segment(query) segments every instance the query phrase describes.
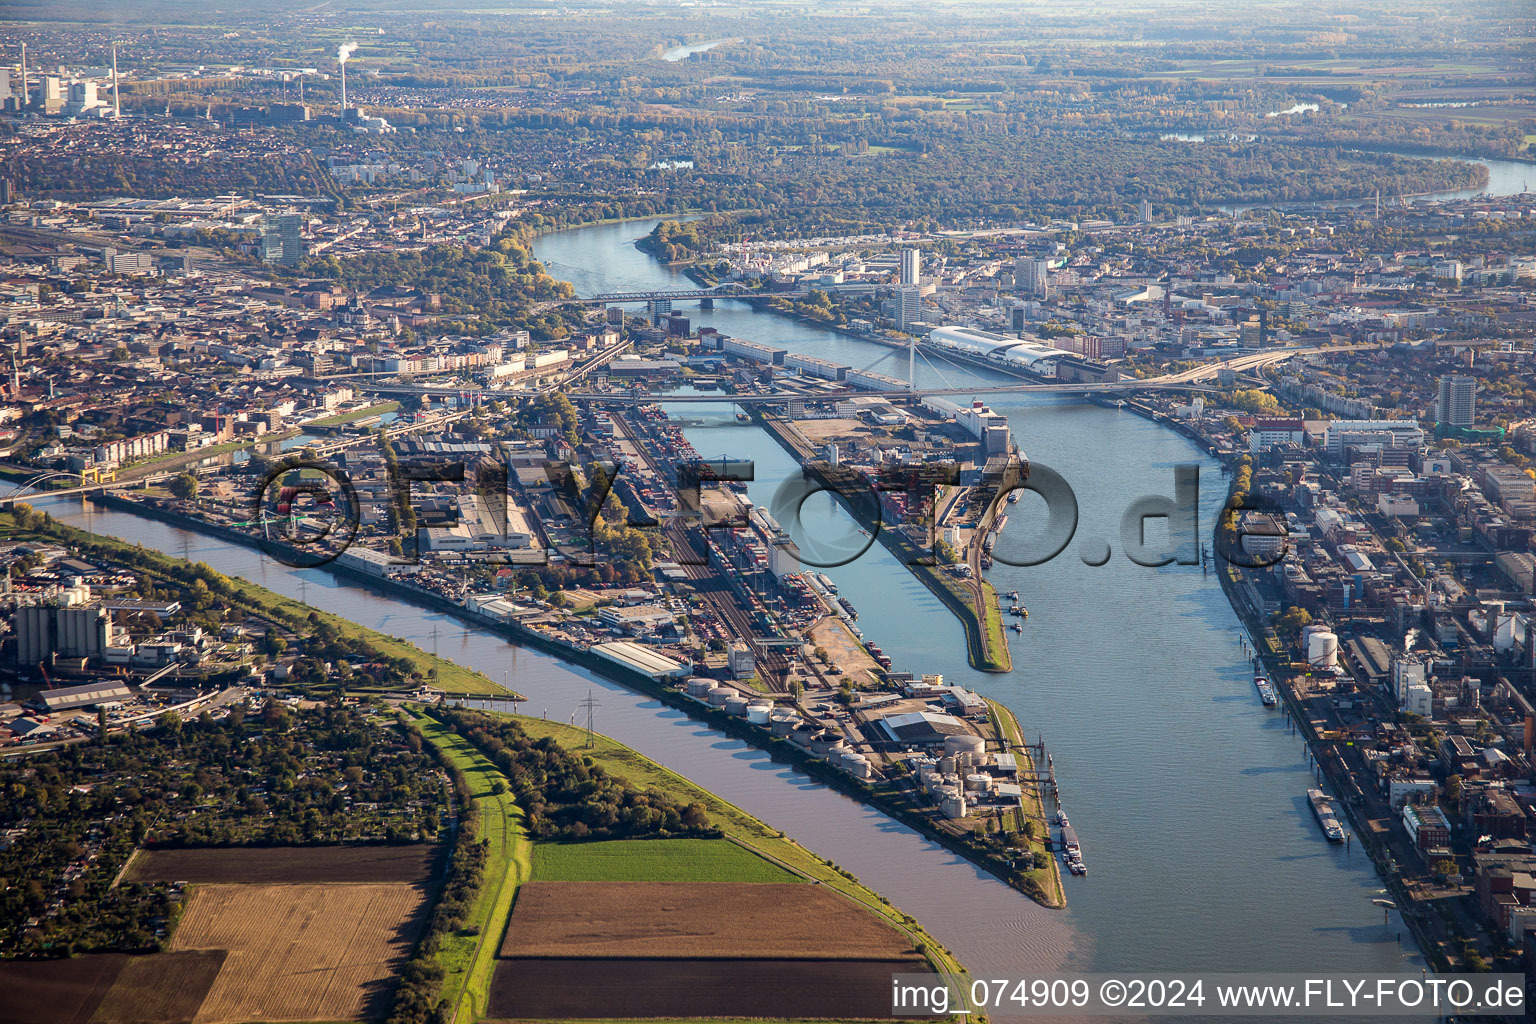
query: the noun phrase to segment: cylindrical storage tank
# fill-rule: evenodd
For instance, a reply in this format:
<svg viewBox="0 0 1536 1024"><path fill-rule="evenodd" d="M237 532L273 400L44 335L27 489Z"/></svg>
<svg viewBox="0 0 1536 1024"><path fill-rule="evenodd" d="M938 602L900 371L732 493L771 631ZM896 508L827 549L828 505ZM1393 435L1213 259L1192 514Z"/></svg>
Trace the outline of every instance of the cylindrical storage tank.
<svg viewBox="0 0 1536 1024"><path fill-rule="evenodd" d="M936 798L941 802L947 799L955 799L960 798L962 792L959 787L950 785L943 785L935 793Z"/></svg>
<svg viewBox="0 0 1536 1024"><path fill-rule="evenodd" d="M1315 668L1332 669L1336 666L1338 650L1338 637L1333 632L1324 630L1312 633L1307 643L1307 659L1310 665Z"/></svg>
<svg viewBox="0 0 1536 1024"><path fill-rule="evenodd" d="M819 732L815 728L801 721L789 734L789 738L798 745L809 747L813 738Z"/></svg>
<svg viewBox="0 0 1536 1024"><path fill-rule="evenodd" d="M959 734L944 737L944 754L951 755L965 753L981 754L985 749L985 741L982 737L970 734Z"/></svg>
<svg viewBox="0 0 1536 1024"><path fill-rule="evenodd" d="M763 725L768 723L770 714L772 710L772 704L754 703L748 705L746 710L748 721L754 724Z"/></svg>
<svg viewBox="0 0 1536 1024"><path fill-rule="evenodd" d="M970 791L986 792L990 790L992 782L991 777L985 774L978 773L974 773L966 776L965 783L965 788Z"/></svg>
<svg viewBox="0 0 1536 1024"><path fill-rule="evenodd" d="M770 716L770 729L773 736L780 737L789 736L801 724L801 719L795 715L786 713L781 716L777 714Z"/></svg>
<svg viewBox="0 0 1536 1024"><path fill-rule="evenodd" d="M857 778L866 779L872 775L872 767L867 757L856 752L844 753L842 760L844 768Z"/></svg>
<svg viewBox="0 0 1536 1024"><path fill-rule="evenodd" d="M727 697L724 706L725 710L730 714L740 717L745 717L747 713L747 709L750 702L746 697L737 695Z"/></svg>
<svg viewBox="0 0 1536 1024"><path fill-rule="evenodd" d="M723 707L730 698L736 694L736 691L728 687L718 686L713 686L707 692L707 700L711 705Z"/></svg>
<svg viewBox="0 0 1536 1024"><path fill-rule="evenodd" d="M954 774L956 767L956 762L954 756L946 756L939 759L938 764L938 770L945 775Z"/></svg>
<svg viewBox="0 0 1536 1024"><path fill-rule="evenodd" d="M688 695L699 697L704 697L715 685L713 681L709 679L700 677L694 677L687 680L686 687Z"/></svg>
<svg viewBox="0 0 1536 1024"><path fill-rule="evenodd" d="M962 797L945 798L940 805L941 812L946 818L953 819L965 818L967 811L967 801Z"/></svg>
<svg viewBox="0 0 1536 1024"><path fill-rule="evenodd" d="M824 756L835 746L842 743L841 737L837 734L826 731L823 731L812 737L811 748L813 753Z"/></svg>

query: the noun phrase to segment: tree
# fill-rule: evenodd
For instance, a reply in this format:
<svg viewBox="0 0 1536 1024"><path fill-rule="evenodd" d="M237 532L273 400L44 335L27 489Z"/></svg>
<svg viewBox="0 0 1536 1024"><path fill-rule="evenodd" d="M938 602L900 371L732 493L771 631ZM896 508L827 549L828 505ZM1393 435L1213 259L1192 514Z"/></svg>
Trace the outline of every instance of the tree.
<svg viewBox="0 0 1536 1024"><path fill-rule="evenodd" d="M173 478L169 485L170 492L178 498L184 500L191 500L196 498L199 490L199 480L194 474L184 472Z"/></svg>
<svg viewBox="0 0 1536 1024"><path fill-rule="evenodd" d="M1277 616L1275 620L1277 629L1294 634L1313 622L1312 617L1306 609L1298 607L1292 607Z"/></svg>

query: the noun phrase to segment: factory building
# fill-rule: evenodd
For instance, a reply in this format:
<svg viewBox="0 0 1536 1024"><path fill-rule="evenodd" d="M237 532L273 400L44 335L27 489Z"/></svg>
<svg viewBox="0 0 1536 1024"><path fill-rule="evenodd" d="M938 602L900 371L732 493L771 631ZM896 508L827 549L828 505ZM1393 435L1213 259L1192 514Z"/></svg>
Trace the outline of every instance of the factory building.
<svg viewBox="0 0 1536 1024"><path fill-rule="evenodd" d="M82 585L64 590L58 590L18 606L14 627L17 635L17 657L19 666L34 666L57 656L80 658L99 656L113 642L114 630L109 613L98 604L89 603L89 590Z"/></svg>
<svg viewBox="0 0 1536 1024"><path fill-rule="evenodd" d="M130 699L133 695L127 685L114 682L98 682L84 685L46 690L39 693L30 703L39 710L49 714Z"/></svg>

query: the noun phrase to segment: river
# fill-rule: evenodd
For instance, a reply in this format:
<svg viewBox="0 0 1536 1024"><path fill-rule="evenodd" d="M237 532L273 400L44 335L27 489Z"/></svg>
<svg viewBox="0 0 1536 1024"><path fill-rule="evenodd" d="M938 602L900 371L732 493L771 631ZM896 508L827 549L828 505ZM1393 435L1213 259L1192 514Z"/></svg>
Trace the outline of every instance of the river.
<svg viewBox="0 0 1536 1024"><path fill-rule="evenodd" d="M1063 919L1070 932L1068 964L1081 970L1269 969L1401 970L1422 963L1405 928L1370 902L1382 887L1365 853L1325 842L1303 797L1311 780L1300 739L1289 734L1283 715L1260 706L1236 636L1240 627L1215 578L1196 567L1143 568L1120 555L1119 521L1130 500L1144 494L1172 494L1174 465L1197 462L1201 472L1201 531L1208 534L1226 490L1219 465L1184 437L1130 413L1052 397L989 396L1032 461L1050 466L1067 477L1078 499L1082 522L1071 549L1047 565L1027 569L998 565L989 576L1001 593L1017 589L1031 613L1022 634L1010 634L1015 671L992 676L968 668L961 626L918 581L878 545L847 566L825 569L860 612L859 626L904 670L942 673L1010 706L1030 735L1043 734L1060 774L1064 801L1082 840L1091 875L1065 879L1070 903L1066 913L1030 912L1031 928ZM538 239L534 249L551 274L572 281L579 293L689 287L682 272L658 264L632 245L656 220L574 229ZM721 299L712 311L687 309L694 325L905 377L905 353ZM795 466L757 426L738 424L724 401L719 406L679 405L677 414L706 421L685 431L701 455L754 459L753 499L764 506ZM848 518L826 496L806 503L802 536L857 538ZM954 386L1003 379L987 370L918 360L918 384ZM1033 495L1016 505L998 549L1004 553L1032 531ZM1109 564L1092 569L1081 559L1097 538L1117 549Z"/></svg>
<svg viewBox="0 0 1536 1024"><path fill-rule="evenodd" d="M993 570L999 590L1019 590L1031 613L1023 635L1010 634L1015 670L991 676L968 668L960 624L878 544L851 564L828 570L861 613L860 625L905 671L940 672L1009 705L1031 736L1042 733L1055 758L1066 806L1082 838L1091 876L1066 879L1069 909L1047 911L937 845L729 737L555 659L464 628L457 620L369 592L322 570L293 570L244 547L65 498L34 502L63 521L213 566L439 653L509 683L530 698L524 711L566 720L590 689L599 695L598 728L717 792L851 872L918 919L977 974L998 977L1027 972L1229 970L1417 971L1421 962L1403 925L1370 903L1381 887L1365 854L1326 844L1303 801L1311 779L1300 740L1258 702L1236 638L1239 626L1214 578L1192 567L1142 568L1119 555L1119 518L1134 495L1171 493L1174 464L1198 462L1202 476L1202 531L1208 531L1224 490L1218 466L1180 436L1128 413L1051 398L1011 396L997 401L1031 460L1064 473L1076 492L1083 519L1072 549L1044 567ZM573 281L579 293L686 285L680 276L632 247L655 220L570 229L538 239L534 250L552 274ZM903 374L904 354L726 300L696 319L730 334ZM764 504L795 466L759 428L738 425L725 403L687 407L689 437L701 453L755 459L754 499ZM823 537L853 527L826 496L807 502L802 528ZM988 371L919 363L919 383L991 380ZM1097 537L1118 549L1108 565L1090 569L1078 555ZM1030 531L1030 497L1012 514L1000 551Z"/></svg>

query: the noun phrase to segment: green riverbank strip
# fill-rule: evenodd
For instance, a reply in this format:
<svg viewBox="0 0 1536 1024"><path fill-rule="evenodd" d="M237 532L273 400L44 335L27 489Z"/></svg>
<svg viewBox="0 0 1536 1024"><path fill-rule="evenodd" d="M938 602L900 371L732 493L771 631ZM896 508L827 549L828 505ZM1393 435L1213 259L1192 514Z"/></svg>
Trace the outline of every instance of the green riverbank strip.
<svg viewBox="0 0 1536 1024"><path fill-rule="evenodd" d="M159 585L183 589L189 587L195 577L211 574L227 580L236 604L261 617L271 618L300 633L314 628L309 615L317 616L316 622L328 622L341 637L364 642L383 656L413 662L425 682L450 693L508 695L508 691L479 673L429 653L404 640L369 629L343 617L313 608L237 577L224 577L205 565L195 564L110 537L89 533L46 517L40 526L22 531L12 511L0 513L0 536L13 541L32 539L71 547L88 560L93 556L129 565Z"/></svg>
<svg viewBox="0 0 1536 1024"><path fill-rule="evenodd" d="M476 809L476 836L487 844L487 856L480 888L464 926L444 938L436 955L445 972L442 997L451 1008L447 1018L452 1024L482 1020L489 1012L489 994L498 951L517 889L532 873L532 845L523 828L523 814L514 801L501 772L469 742L428 716L412 712L412 723L425 739L462 772L469 786Z"/></svg>

